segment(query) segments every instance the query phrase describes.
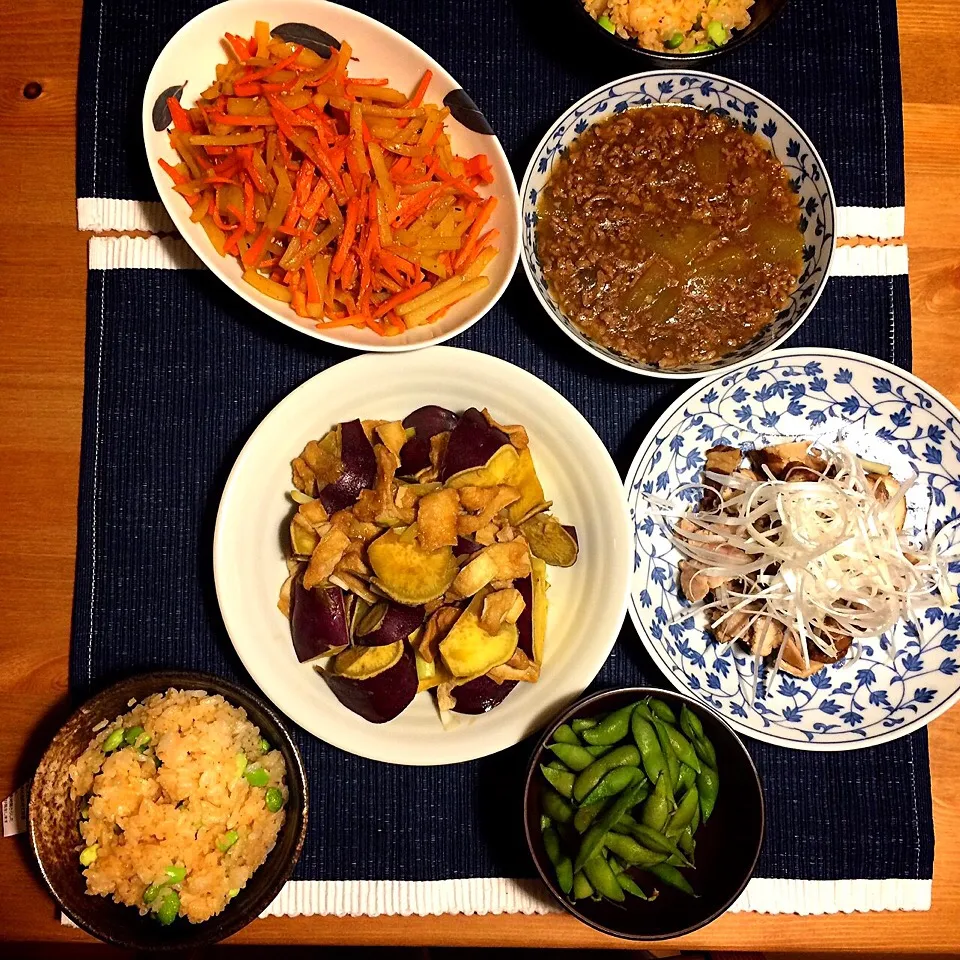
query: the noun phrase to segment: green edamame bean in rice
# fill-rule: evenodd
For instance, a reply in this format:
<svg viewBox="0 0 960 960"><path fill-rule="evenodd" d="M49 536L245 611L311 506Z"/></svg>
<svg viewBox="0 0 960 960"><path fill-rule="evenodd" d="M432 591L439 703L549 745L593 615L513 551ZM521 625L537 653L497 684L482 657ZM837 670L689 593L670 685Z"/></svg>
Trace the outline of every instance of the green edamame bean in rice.
<svg viewBox="0 0 960 960"><path fill-rule="evenodd" d="M257 763L270 782L283 788L287 771L279 750L262 751L260 732L243 710L228 703L219 695L172 689L146 698L97 734L69 771L73 798L87 798L89 818L80 821L80 831L87 848L96 847L97 858L83 870L88 894L107 896L171 924L178 915L196 924L216 915L228 904L230 891L242 889L273 848L286 814L282 808L272 812L265 803L265 792L238 775L238 755ZM216 846L230 830L243 837L225 857ZM135 749L118 749L123 742Z"/></svg>

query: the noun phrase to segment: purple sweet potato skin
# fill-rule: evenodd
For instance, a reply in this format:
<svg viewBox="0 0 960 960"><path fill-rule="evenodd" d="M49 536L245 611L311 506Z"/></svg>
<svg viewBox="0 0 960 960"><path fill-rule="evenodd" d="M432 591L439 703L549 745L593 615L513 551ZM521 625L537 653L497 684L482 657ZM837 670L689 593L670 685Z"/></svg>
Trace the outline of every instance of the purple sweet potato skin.
<svg viewBox="0 0 960 960"><path fill-rule="evenodd" d="M454 712L473 715L481 714L490 711L505 699L519 682L515 680L506 680L498 684L485 675L453 689L452 694L456 702Z"/></svg>
<svg viewBox="0 0 960 960"><path fill-rule="evenodd" d="M373 646L388 645L401 640L406 640L422 623L424 619L424 606L409 607L391 601L385 616L377 630L367 634L354 636L354 641L357 646Z"/></svg>
<svg viewBox="0 0 960 960"><path fill-rule="evenodd" d="M361 421L359 419L341 424L341 450L342 470L340 476L332 483L327 484L319 493L319 498L326 510L331 514L355 504L362 490L372 488L376 478L376 460L373 448L363 429Z"/></svg>
<svg viewBox="0 0 960 960"><path fill-rule="evenodd" d="M459 419L458 415L447 409L434 405L428 405L413 411L401 422L404 428L415 430L414 437L406 441L400 452L401 463L398 472L401 476L413 476L430 465L430 442L433 436L453 430Z"/></svg>
<svg viewBox="0 0 960 960"><path fill-rule="evenodd" d="M518 632L518 649L522 650L530 660L534 660L533 643L533 600L532 577L528 576L514 581L514 586L521 595L524 601L524 608L516 624Z"/></svg>
<svg viewBox="0 0 960 960"><path fill-rule="evenodd" d="M306 662L342 651L350 643L343 592L337 585L308 590L302 585L302 577L298 576L294 582L291 597L291 634L295 652L300 662Z"/></svg>
<svg viewBox="0 0 960 960"><path fill-rule="evenodd" d="M508 436L500 430L491 426L476 408L469 408L463 413L451 435L441 467L440 480L444 482L452 476L465 470L472 469L485 465L500 448L510 443Z"/></svg>
<svg viewBox="0 0 960 960"><path fill-rule="evenodd" d="M324 671L323 676L334 695L347 708L369 722L379 724L388 722L400 715L413 700L418 691L418 677L414 657L409 647L405 646L403 656L393 667L369 679L356 680L336 675L329 671Z"/></svg>

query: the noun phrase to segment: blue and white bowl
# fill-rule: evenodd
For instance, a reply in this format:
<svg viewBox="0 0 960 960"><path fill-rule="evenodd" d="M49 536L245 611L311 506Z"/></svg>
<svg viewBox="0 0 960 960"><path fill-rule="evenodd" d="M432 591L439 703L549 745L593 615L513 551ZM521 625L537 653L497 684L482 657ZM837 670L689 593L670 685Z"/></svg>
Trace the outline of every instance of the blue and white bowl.
<svg viewBox="0 0 960 960"><path fill-rule="evenodd" d="M637 74L599 88L570 107L551 127L533 154L521 185L522 259L527 276L546 311L566 334L594 355L624 370L670 379L700 377L774 349L796 331L815 306L825 286L835 245L835 199L829 176L814 145L791 117L760 93L734 81L701 71L672 69ZM751 134L758 134L789 172L801 212L800 226L804 235L804 270L790 301L769 326L741 348L716 360L666 370L624 356L594 342L561 312L544 279L537 246L537 207L540 195L551 175L555 163L590 125L629 108L656 104L694 107L727 116Z"/></svg>
<svg viewBox="0 0 960 960"><path fill-rule="evenodd" d="M672 684L719 714L740 733L785 747L826 752L870 747L916 731L960 700L960 562L954 559L960 539L960 410L912 374L873 358L844 351L819 348L815 351L790 349L747 362L691 387L667 410L645 438L628 473L625 487L634 527L635 570L628 610L645 649ZM859 658L851 655L804 680L780 672L774 679L762 665L755 691L754 660L744 646L717 643L706 630L703 615L686 616L687 601L678 595L677 574L680 556L647 496L665 498L681 507L697 499L697 490L683 485L698 484L707 449L718 444L757 448L787 438L801 438L832 445L841 439L854 453L889 465L896 480L918 476L908 493L905 532L920 544L934 534L942 557L949 560L949 603L934 595L914 623L900 622L889 636L862 643Z"/></svg>

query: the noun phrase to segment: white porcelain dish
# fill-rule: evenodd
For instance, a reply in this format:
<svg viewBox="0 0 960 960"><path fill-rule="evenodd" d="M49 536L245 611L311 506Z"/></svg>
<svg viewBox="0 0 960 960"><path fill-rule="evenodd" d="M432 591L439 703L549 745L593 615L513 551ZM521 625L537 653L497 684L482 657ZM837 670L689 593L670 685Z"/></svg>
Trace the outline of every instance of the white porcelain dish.
<svg viewBox="0 0 960 960"><path fill-rule="evenodd" d="M623 623L633 562L632 532L620 477L606 449L589 424L567 400L536 377L498 358L441 346L407 356L402 362L376 354L353 358L322 372L295 390L272 410L249 438L229 476L221 499L214 540L214 568L217 593L226 628L241 660L263 693L298 724L326 741L360 756L401 764L430 765L466 761L507 748L538 729L589 685L610 653ZM550 568L549 621L541 679L535 684L521 683L495 710L477 717L456 716L449 728L442 724L431 694L423 692L395 721L373 725L343 707L310 665L299 664L292 649L289 624L277 608L278 591L286 575L282 545L290 515L291 461L309 440L322 436L334 423L359 418L398 419L425 404L439 404L455 411L486 406L500 422L524 424L537 470L557 516L577 527L581 550L575 566L566 569Z"/></svg>
<svg viewBox="0 0 960 960"><path fill-rule="evenodd" d="M519 202L514 178L502 146L483 117L450 74L419 47L385 25L357 11L321 0L228 0L201 13L180 29L167 43L153 67L145 89L142 114L143 134L149 164L159 195L177 229L205 265L243 300L284 325L317 339L358 350L388 352L412 350L439 343L461 333L483 317L499 299L514 272L519 254ZM190 220L190 207L171 189L171 182L157 161L162 158L174 164L178 160L164 129L154 129L153 111L158 99L169 88L186 82L182 103L189 108L214 79L215 66L226 58L220 42L226 32L250 36L256 19L267 19L272 27L286 23L308 23L350 43L353 50L352 76L387 77L395 88L412 91L428 68L434 73L425 100L439 104L449 97L452 113L445 123L455 152L467 157L482 153L490 159L495 179L488 192L499 200L488 226L500 230L499 254L485 273L491 281L483 291L455 305L440 321L386 339L368 329L340 328L324 332L312 322L297 316L290 307L258 292L242 280L242 268L235 258L218 256L201 226Z"/></svg>

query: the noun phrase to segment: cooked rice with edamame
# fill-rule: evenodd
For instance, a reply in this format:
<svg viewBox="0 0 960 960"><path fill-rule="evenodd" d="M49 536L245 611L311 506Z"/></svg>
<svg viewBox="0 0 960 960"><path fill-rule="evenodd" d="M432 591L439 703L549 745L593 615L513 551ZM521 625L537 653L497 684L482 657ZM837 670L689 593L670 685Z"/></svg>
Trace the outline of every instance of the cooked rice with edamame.
<svg viewBox="0 0 960 960"><path fill-rule="evenodd" d="M168 924L181 916L196 924L219 913L238 894L275 845L283 821L287 792L283 757L260 734L243 709L231 705L218 695L173 689L152 696L102 728L70 770L72 796L81 799L80 833L83 845L78 856L89 894L108 896Z"/></svg>
<svg viewBox="0 0 960 960"><path fill-rule="evenodd" d="M635 40L641 48L666 53L692 53L716 49L729 41L732 31L745 28L751 21L749 10L755 0L584 0L585 9L604 29L623 38Z"/></svg>

